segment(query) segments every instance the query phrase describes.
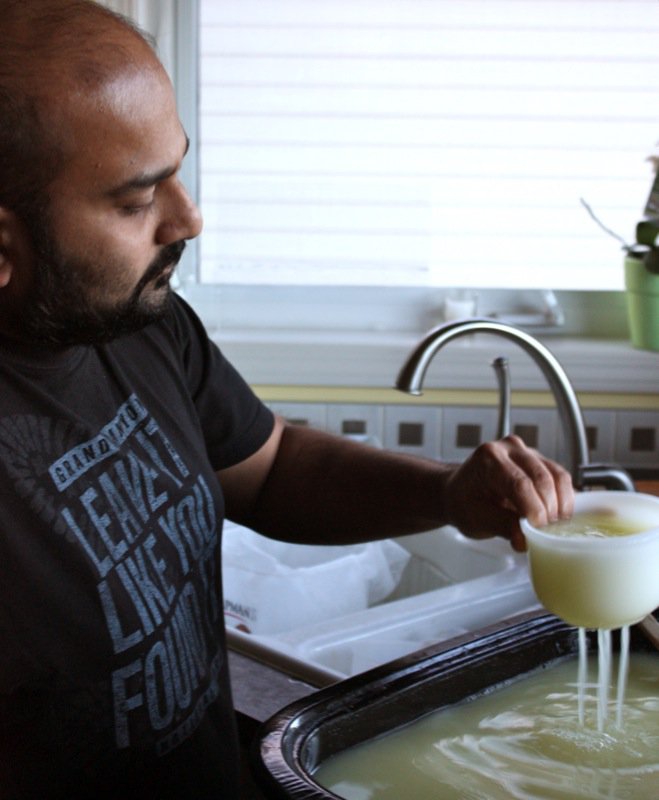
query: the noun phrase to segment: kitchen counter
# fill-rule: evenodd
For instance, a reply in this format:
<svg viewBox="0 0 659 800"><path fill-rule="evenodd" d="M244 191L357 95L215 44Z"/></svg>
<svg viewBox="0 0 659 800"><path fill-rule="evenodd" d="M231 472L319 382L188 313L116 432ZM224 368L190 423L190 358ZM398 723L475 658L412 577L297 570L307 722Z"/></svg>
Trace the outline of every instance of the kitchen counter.
<svg viewBox="0 0 659 800"><path fill-rule="evenodd" d="M635 484L637 491L645 493L659 496L659 480L636 480Z"/></svg>
<svg viewBox="0 0 659 800"><path fill-rule="evenodd" d="M229 650L229 658L234 704L242 730L249 728L256 730L258 726L286 705L307 696L317 690L317 687L291 677L275 668L257 661L248 656Z"/></svg>
<svg viewBox="0 0 659 800"><path fill-rule="evenodd" d="M250 774L249 761L250 746L260 725L280 709L317 691L316 687L294 679L274 668L230 650L229 660L234 704L241 747L243 796L247 800L267 800L254 784Z"/></svg>

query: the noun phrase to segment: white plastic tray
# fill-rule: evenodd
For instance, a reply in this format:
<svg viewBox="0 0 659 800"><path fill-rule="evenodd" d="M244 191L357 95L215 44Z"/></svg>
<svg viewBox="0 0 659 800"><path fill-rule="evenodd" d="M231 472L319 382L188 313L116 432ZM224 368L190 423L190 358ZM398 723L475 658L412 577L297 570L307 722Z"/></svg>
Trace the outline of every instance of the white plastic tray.
<svg viewBox="0 0 659 800"><path fill-rule="evenodd" d="M476 541L465 538L455 528L448 527L396 540L412 554L396 590L383 602L364 610L276 635L259 636L230 629L227 633L230 647L316 685L325 685L460 634L470 632L539 606L529 580L526 556L514 553L507 542L495 539Z"/></svg>

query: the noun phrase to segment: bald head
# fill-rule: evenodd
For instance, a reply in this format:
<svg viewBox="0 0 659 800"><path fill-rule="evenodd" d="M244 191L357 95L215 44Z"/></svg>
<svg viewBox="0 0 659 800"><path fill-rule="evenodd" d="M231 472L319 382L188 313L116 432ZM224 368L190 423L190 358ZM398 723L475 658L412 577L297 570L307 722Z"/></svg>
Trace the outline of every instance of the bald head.
<svg viewBox="0 0 659 800"><path fill-rule="evenodd" d="M27 209L34 210L35 202L45 203L47 186L59 173L72 153L67 130L67 114L71 113L73 106L91 102L119 75L146 69L162 69L146 36L127 20L90 0L0 0L0 152L0 205L15 211L20 216Z"/></svg>

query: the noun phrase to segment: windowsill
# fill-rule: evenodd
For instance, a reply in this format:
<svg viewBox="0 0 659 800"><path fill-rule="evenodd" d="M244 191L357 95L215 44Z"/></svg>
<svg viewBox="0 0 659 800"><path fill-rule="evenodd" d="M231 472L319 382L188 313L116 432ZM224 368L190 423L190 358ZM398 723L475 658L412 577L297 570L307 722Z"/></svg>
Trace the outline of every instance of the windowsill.
<svg viewBox="0 0 659 800"><path fill-rule="evenodd" d="M401 366L420 336L408 332L400 333L333 331L307 331L214 329L209 325L209 333L240 372L252 385L376 388L391 388ZM614 394L657 395L659 353L634 349L628 341L551 336L541 340L561 363L576 391ZM429 368L424 386L429 389L494 390L497 384L490 362L498 355L508 358L512 388L516 391L547 391L547 384L539 369L529 356L513 343L498 337L484 335L456 340L438 354Z"/></svg>
<svg viewBox="0 0 659 800"><path fill-rule="evenodd" d="M206 325L209 333L250 384L275 390L279 387L351 388L365 391L390 390L405 359L424 334L441 320L441 296L423 288L396 289L377 287L316 287L224 286L186 284L185 294ZM566 321L560 328L531 331L559 360L578 393L601 393L643 397L643 402L658 403L659 353L634 349L628 340L624 292L581 292L556 293ZM496 356L508 357L512 391L548 392L547 384L536 363L512 341L490 335L456 339L437 355L430 366L424 388L432 390L496 392L497 382L490 364ZM538 293L481 291L478 311L486 316L532 305Z"/></svg>

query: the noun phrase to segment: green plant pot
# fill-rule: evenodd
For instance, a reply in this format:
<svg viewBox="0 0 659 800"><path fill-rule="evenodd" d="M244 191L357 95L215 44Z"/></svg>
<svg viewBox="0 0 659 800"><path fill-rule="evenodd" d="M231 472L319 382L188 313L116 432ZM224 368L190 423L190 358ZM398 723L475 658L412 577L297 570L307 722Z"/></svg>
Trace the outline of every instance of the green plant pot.
<svg viewBox="0 0 659 800"><path fill-rule="evenodd" d="M634 347L654 351L659 351L659 274L651 271L647 266L642 254L629 253L625 258L625 279L627 310L631 341Z"/></svg>

